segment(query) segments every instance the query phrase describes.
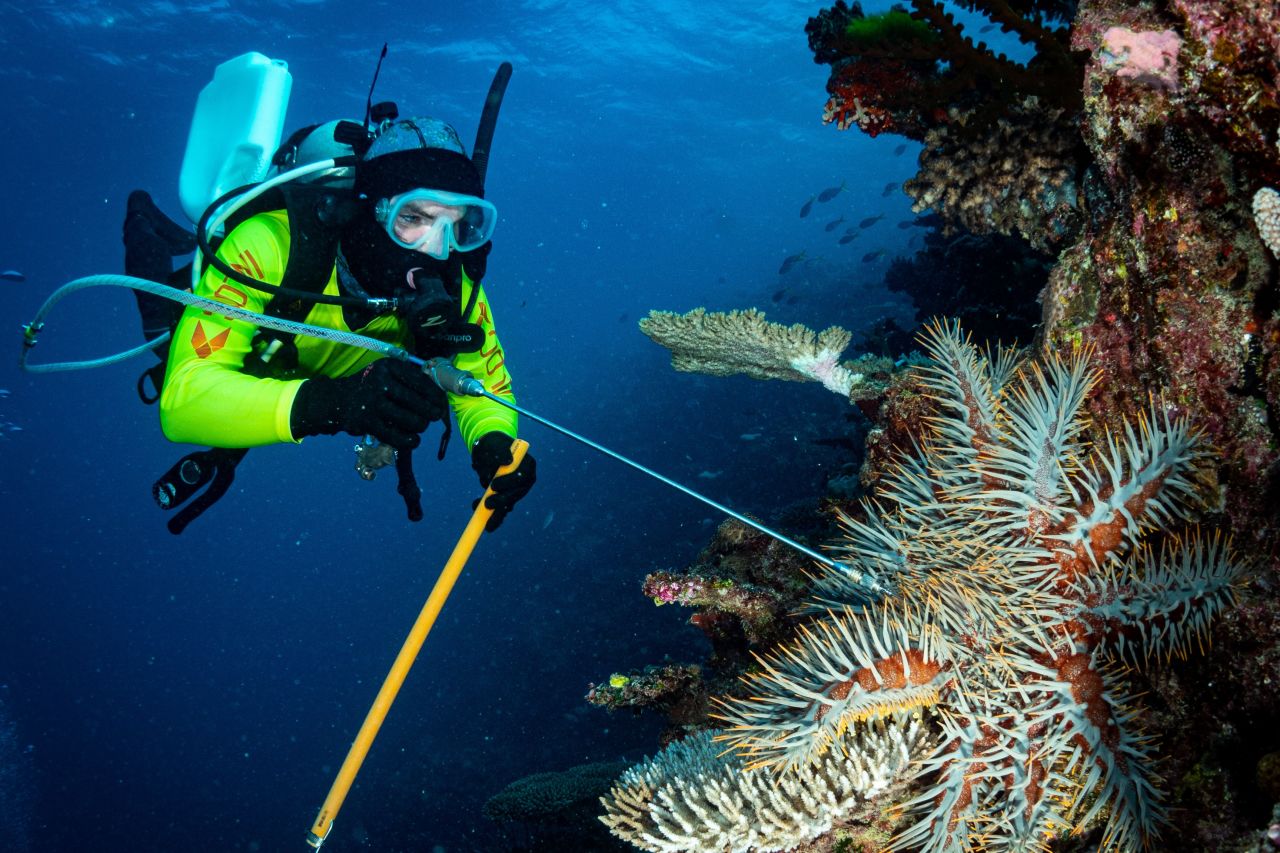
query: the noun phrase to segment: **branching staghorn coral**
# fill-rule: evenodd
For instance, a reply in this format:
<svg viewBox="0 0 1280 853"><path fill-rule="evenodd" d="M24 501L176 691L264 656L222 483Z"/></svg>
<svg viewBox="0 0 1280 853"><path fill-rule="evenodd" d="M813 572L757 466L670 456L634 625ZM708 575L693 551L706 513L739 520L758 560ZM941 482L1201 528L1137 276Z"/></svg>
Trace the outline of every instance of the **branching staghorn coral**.
<svg viewBox="0 0 1280 853"><path fill-rule="evenodd" d="M1046 109L1035 96L1013 105L977 140L965 129L973 114L953 110L950 122L927 132L918 174L903 184L903 191L913 198L915 213L936 212L948 222L943 234L953 234L955 222L976 234L995 233L1022 237L1039 251L1050 252L1076 237L1083 223L1082 201L1077 181L1079 155L1083 152L1075 117L1061 109Z"/></svg>
<svg viewBox="0 0 1280 853"><path fill-rule="evenodd" d="M853 400L876 395L883 389L883 379L892 365L887 359L865 356L854 362L840 363L838 359L851 340L851 333L835 325L817 334L799 323L789 326L766 321L764 313L754 309L723 313L697 308L683 315L662 311L653 311L639 323L640 329L655 342L671 350L673 367L680 371L722 376L741 374L758 379L779 379L791 381L820 381L827 389Z"/></svg>
<svg viewBox="0 0 1280 853"><path fill-rule="evenodd" d="M902 774L908 763L930 749L926 729L918 717L878 721L842 739L837 750L810 764L791 767L778 774L745 769L736 755L715 744L715 732L702 732L668 746L657 756L626 771L601 803L606 810L601 819L615 836L654 853L766 853L791 849L826 832L859 805L885 791Z"/></svg>
<svg viewBox="0 0 1280 853"><path fill-rule="evenodd" d="M1233 585L1247 569L1221 539L1191 533L1151 546L1143 538L1190 516L1208 453L1186 421L1170 419L1155 403L1122 433L1088 443L1082 406L1095 381L1087 352L1015 369L1010 353L982 354L952 325L934 325L924 341L932 362L921 377L939 408L923 446L880 483L880 503L868 502L866 520L841 517L847 538L834 549L848 573L830 570L817 579L813 610L826 613L789 645L760 661L764 670L750 682L751 697L722 700L723 741L739 751L748 767L783 771L810 763L852 730L908 708L937 708L944 733L938 747L913 770L923 792L902 805L920 820L893 840L893 850L955 851L1039 849L1057 834L1102 823L1101 850L1135 851L1149 844L1165 816L1140 707L1123 682L1128 670L1201 646L1210 619L1234 601ZM881 601L865 602L865 573L894 591Z"/></svg>

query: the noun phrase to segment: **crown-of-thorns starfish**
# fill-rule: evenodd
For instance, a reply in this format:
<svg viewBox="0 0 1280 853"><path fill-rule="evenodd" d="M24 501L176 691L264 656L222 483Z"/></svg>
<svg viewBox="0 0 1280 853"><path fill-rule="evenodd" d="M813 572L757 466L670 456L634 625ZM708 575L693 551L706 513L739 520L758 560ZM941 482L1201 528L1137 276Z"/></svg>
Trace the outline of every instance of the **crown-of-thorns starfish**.
<svg viewBox="0 0 1280 853"><path fill-rule="evenodd" d="M982 353L951 324L934 324L923 338L931 361L921 376L938 409L920 448L885 479L862 520L840 515L846 538L832 547L847 573L831 568L814 579L813 611L821 614L791 643L760 659L760 671L748 679L752 696L721 700L719 717L728 727L720 737L755 767L788 767L814 760L850 727L907 708L936 707L943 730L939 747L914 770L924 790L903 806L921 818L892 842L894 849L944 851L1040 849L1054 835L1104 821L1102 850L1130 851L1150 843L1165 814L1139 707L1124 685L1129 669L1203 645L1208 622L1234 600L1233 586L1247 570L1222 538L1170 530L1192 514L1206 451L1197 432L1153 401L1119 433L1090 442L1083 404L1097 379L1086 351L1016 368L1012 353ZM890 593L880 601L866 600L867 575ZM1151 533L1162 540L1157 548L1143 541Z"/></svg>

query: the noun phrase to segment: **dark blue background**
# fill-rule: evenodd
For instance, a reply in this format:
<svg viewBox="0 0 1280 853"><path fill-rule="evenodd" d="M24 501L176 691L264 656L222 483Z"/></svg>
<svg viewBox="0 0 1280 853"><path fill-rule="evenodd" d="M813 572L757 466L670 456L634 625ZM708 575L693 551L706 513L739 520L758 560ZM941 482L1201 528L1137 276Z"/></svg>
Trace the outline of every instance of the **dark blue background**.
<svg viewBox="0 0 1280 853"><path fill-rule="evenodd" d="M151 482L188 449L168 444L132 387L147 358L95 371L38 376L18 373L19 327L62 282L121 268L120 223L127 192L143 186L175 217L177 177L194 99L219 62L252 49L287 61L295 79L287 128L340 116L359 118L379 47L392 43L376 95L454 122L469 142L492 71L503 58L515 64L490 163L489 195L502 213L486 282L521 404L733 506L770 520L796 500L814 500L848 454L811 441L846 434L848 405L819 386L681 375L635 325L649 309L766 307L772 320L859 329L901 307L878 285L886 260L859 263L868 250L903 248L908 201L880 190L914 172L915 146L895 158L896 137L873 139L820 124L827 68L813 64L802 29L816 2L432 3L0 3L0 82L6 113L0 267L26 272L26 283L0 282L0 329L10 336L0 385L0 714L12 719L8 754L36 799L28 824L12 813L0 850L229 851L304 849L302 840L378 685L467 518L477 487L459 443L443 464L419 459L429 518L409 525L389 474L367 484L354 475L349 436L252 451L228 497L180 537L170 537L148 493ZM699 659L707 648L677 608L656 609L639 591L646 572L687 566L721 519L713 510L527 420L521 427L539 461L539 485L497 534L484 537L428 641L341 814L328 850L440 844L445 850L499 849L480 805L501 787L527 773L653 752L660 720L607 714L582 701L589 683L650 662ZM40 362L102 355L135 345L139 325L129 293L113 290L80 294L58 308L35 354ZM883 211L889 216L846 247L823 224ZM818 190L847 181L846 190L802 220L798 209ZM804 249L809 260L780 279L781 260Z"/></svg>

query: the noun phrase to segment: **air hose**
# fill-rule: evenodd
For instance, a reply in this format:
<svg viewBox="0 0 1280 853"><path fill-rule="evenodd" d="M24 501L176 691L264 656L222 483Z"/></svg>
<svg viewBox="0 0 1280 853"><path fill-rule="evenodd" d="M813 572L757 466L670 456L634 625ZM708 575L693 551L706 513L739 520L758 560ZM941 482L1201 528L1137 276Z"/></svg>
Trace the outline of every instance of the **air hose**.
<svg viewBox="0 0 1280 853"><path fill-rule="evenodd" d="M66 284L53 293L40 308L32 321L24 326L24 347L18 363L25 372L45 373L92 368L116 363L160 346L170 339L167 333L137 347L115 355L90 360L39 364L29 364L28 358L53 307L72 293L89 288L107 286L139 290L186 305L199 307L208 312L294 335L305 335L365 349L387 356L410 361L422 366L426 363L395 345L355 333L314 326L269 316L222 303L159 283L126 275L106 274L80 278Z"/></svg>
<svg viewBox="0 0 1280 853"><path fill-rule="evenodd" d="M25 372L46 373L103 366L119 362L161 345L169 339L167 334L127 351L112 356L82 361L30 364L27 359L52 308L66 296L86 288L104 286L136 289L236 320L294 335L305 335L367 350L418 365L446 392L468 396L482 396L631 467L719 511L816 560L845 574L873 595L883 592L883 586L872 576L840 563L823 554L610 449L490 392L472 375L453 366L446 358L425 360L413 355L396 345L352 332L314 326L265 315L219 302L148 280L122 275L95 275L72 281L55 291L43 304L32 321L24 326L24 346L18 363Z"/></svg>

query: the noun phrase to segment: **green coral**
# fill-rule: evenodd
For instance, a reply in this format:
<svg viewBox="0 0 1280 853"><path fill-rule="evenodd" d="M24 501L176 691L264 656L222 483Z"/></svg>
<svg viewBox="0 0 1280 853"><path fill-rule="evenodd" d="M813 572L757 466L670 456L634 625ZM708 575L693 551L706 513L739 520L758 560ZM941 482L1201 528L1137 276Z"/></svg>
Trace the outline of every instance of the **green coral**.
<svg viewBox="0 0 1280 853"><path fill-rule="evenodd" d="M938 40L938 36L932 31L927 23L912 18L910 14L900 9L895 9L884 13L850 20L845 29L845 45L851 51L863 51L892 44L903 45L913 43L927 44Z"/></svg>

